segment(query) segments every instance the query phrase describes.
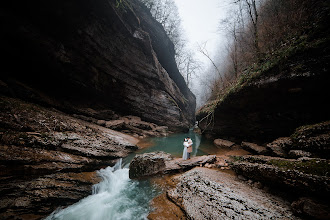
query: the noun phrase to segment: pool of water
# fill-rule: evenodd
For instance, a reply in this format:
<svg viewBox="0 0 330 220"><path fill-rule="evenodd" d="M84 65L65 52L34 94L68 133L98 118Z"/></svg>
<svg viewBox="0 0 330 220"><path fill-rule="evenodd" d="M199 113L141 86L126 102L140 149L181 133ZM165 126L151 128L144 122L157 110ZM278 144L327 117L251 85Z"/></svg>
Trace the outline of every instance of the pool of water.
<svg viewBox="0 0 330 220"><path fill-rule="evenodd" d="M193 140L193 147L192 156L198 156L210 154L213 154L219 151L219 149L213 145L213 143L202 136L196 133L194 133L192 129L187 133L180 133L172 134L166 137L153 137L144 139L138 144L141 149L129 155L128 157L124 158L123 163L124 167L128 167L130 162L136 154L139 154L151 152L162 151L169 153L175 157L181 157L183 152L183 144L184 138L189 137Z"/></svg>

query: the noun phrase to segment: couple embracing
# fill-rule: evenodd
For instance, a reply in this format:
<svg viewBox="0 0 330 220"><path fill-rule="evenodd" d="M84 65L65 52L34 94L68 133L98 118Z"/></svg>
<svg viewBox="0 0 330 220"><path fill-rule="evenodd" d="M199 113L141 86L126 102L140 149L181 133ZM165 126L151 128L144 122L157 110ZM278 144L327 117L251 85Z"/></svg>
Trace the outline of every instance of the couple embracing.
<svg viewBox="0 0 330 220"><path fill-rule="evenodd" d="M184 145L183 158L182 156L183 160L185 160L190 159L190 155L192 151L192 146L193 142L192 142L191 138L187 137L186 139L185 137L183 144Z"/></svg>

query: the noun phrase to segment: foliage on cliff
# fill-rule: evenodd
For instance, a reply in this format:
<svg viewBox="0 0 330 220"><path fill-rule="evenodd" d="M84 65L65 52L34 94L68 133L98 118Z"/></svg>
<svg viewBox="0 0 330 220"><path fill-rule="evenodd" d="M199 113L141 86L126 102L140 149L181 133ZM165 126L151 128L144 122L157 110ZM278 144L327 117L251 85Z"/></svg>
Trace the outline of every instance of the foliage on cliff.
<svg viewBox="0 0 330 220"><path fill-rule="evenodd" d="M226 20L226 25L237 25L234 27L228 27L230 35L234 40L230 46L230 50L227 59L227 66L222 67L224 78L224 82L217 81L213 83L212 93L208 101L197 113L199 119L207 116L211 116L215 108L220 105L222 101L229 98L231 94L239 92L244 86L255 82L266 76L270 77L278 73L280 68L290 66L291 71L298 73L302 73L308 69L304 66L294 62L295 58L302 54L315 53L320 49L329 47L329 30L326 23L329 17L329 2L320 0L311 2L307 1L300 2L295 0L285 1L281 1L267 0L257 8L259 18L258 31L258 49L252 47L256 40L249 27L253 24L252 20L247 20L249 24L244 23L239 32L238 25L242 22L244 18L238 17L236 21L232 21ZM244 11L244 7L241 5L240 10ZM295 12L299 14L294 16ZM277 25L270 25L272 23Z"/></svg>

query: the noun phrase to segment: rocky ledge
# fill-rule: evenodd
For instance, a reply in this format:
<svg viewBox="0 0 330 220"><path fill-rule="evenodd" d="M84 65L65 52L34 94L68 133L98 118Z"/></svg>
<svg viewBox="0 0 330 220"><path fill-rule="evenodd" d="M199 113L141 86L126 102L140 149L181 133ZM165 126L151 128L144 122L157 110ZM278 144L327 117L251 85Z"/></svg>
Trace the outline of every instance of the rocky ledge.
<svg viewBox="0 0 330 220"><path fill-rule="evenodd" d="M244 182L238 180L236 176L219 171L203 168L195 168L180 176L176 181L178 182L175 188L167 191L167 196L184 211L189 219L300 219L294 215L289 204L280 198L270 194L265 191L250 186Z"/></svg>
<svg viewBox="0 0 330 220"><path fill-rule="evenodd" d="M114 165L118 158L122 158L137 149L138 139L133 137L68 115L53 109L48 109L37 105L6 97L0 96L0 205L0 216L6 219L20 218L25 219L38 219L50 213L60 206L67 206L91 194L92 185L97 182L97 177L93 171L105 166Z"/></svg>
<svg viewBox="0 0 330 220"><path fill-rule="evenodd" d="M234 171L251 179L260 181L276 188L289 188L290 191L306 195L310 195L329 196L330 192L330 165L329 161L323 159L309 158L302 158L298 160L263 156L242 156L238 157L233 157L232 167Z"/></svg>
<svg viewBox="0 0 330 220"><path fill-rule="evenodd" d="M140 119L142 118L135 116L123 116L125 117L121 117L116 120L108 120L110 121L102 120L97 120L96 123L101 126L102 126L125 133L126 133L138 138L144 138L150 136L167 136L170 132L167 126L159 126L153 123L147 122Z"/></svg>
<svg viewBox="0 0 330 220"><path fill-rule="evenodd" d="M173 158L169 153L161 152L156 152L141 154L135 156L130 164L129 177L132 178L139 178L154 175L161 174L165 174L185 171L194 167L199 166L208 165L217 161L215 155L200 156L194 157L188 160L184 160L180 158Z"/></svg>

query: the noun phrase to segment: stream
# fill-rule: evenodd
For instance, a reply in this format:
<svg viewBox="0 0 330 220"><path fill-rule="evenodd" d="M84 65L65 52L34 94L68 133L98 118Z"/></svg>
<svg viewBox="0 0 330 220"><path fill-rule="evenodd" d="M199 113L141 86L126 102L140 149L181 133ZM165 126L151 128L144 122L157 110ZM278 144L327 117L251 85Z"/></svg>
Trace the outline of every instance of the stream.
<svg viewBox="0 0 330 220"><path fill-rule="evenodd" d="M151 209L149 204L152 199L161 193L160 187L152 184L149 180L133 180L129 179L129 164L136 154L158 151L164 151L171 154L175 157L181 157L183 148L182 142L185 137L191 137L194 142L192 156L203 155L216 152L217 148L210 142L202 139L202 137L190 130L189 133L181 134L174 134L167 137L156 137L144 139L140 145L143 145L141 149L125 158L119 160L115 166L102 169L96 172L102 179L100 183L94 185L91 195L64 209L55 210L46 220L58 220L62 219L69 220L101 220L106 219L110 220L131 219L146 219Z"/></svg>

